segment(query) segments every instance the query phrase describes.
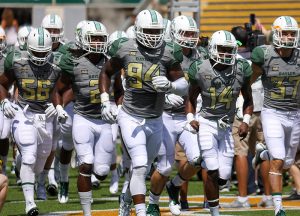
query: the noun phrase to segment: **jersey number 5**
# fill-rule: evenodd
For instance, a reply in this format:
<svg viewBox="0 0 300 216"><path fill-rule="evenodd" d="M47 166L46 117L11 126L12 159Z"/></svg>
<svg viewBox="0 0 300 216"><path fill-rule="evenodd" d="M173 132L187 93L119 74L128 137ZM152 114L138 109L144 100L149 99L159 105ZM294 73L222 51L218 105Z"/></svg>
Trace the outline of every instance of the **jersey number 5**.
<svg viewBox="0 0 300 216"><path fill-rule="evenodd" d="M35 79L23 79L21 83L23 91L24 91L23 97L28 100L44 101L49 99L49 97L51 82L50 80L38 80L36 81ZM37 86L35 83L37 82Z"/></svg>

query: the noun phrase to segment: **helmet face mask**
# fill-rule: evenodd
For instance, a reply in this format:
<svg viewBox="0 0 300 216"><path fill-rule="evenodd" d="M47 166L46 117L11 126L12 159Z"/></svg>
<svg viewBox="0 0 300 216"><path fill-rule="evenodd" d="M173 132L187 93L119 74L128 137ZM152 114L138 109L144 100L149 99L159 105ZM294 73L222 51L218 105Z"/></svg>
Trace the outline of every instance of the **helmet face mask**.
<svg viewBox="0 0 300 216"><path fill-rule="evenodd" d="M275 20L272 26L273 38L273 43L276 47L281 48L296 48L298 47L299 35L299 30L297 22L294 18L287 16L281 16Z"/></svg>
<svg viewBox="0 0 300 216"><path fill-rule="evenodd" d="M155 48L159 48L162 44L164 40L165 28L164 29L163 19L161 15L156 11L152 10L142 10L138 15L135 22L135 28L136 38L139 43L148 48L155 49Z"/></svg>
<svg viewBox="0 0 300 216"><path fill-rule="evenodd" d="M199 30L195 21L193 18L181 15L182 16L175 17L171 25L171 35L174 42L183 47L190 48L194 48L197 46L199 38Z"/></svg>
<svg viewBox="0 0 300 216"><path fill-rule="evenodd" d="M57 43L60 42L63 37L64 34L63 25L62 19L56 14L49 14L44 17L44 18L41 25L42 27L48 30L51 36L52 40L53 43Z"/></svg>
<svg viewBox="0 0 300 216"><path fill-rule="evenodd" d="M226 65L233 65L235 62L236 57L237 53L237 48L238 48L236 39L235 38L230 32L224 31L216 31L212 36L209 42L209 48L208 46L209 54L210 58L214 60L215 62Z"/></svg>
<svg viewBox="0 0 300 216"><path fill-rule="evenodd" d="M94 21L88 21L81 29L81 33L79 37L80 43L80 47L81 45L82 49L87 51L91 53L106 53L107 49L108 41L108 34L105 27L102 23Z"/></svg>
<svg viewBox="0 0 300 216"><path fill-rule="evenodd" d="M49 58L52 51L52 40L50 34L47 30L40 27L40 28L32 30L29 34L28 36L27 47L27 51L29 58L30 61L34 64L38 66L40 66L45 65L48 61Z"/></svg>

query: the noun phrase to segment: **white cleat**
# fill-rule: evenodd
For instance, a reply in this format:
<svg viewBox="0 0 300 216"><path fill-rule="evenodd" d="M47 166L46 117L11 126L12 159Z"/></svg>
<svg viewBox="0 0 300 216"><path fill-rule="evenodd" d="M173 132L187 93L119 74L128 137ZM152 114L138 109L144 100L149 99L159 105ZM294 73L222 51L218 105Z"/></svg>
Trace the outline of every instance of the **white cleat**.
<svg viewBox="0 0 300 216"><path fill-rule="evenodd" d="M171 215L179 216L181 213L181 209L180 205L175 203L176 202L171 201L169 204L169 208L171 213L173 214Z"/></svg>
<svg viewBox="0 0 300 216"><path fill-rule="evenodd" d="M121 194L120 199L120 204L118 216L130 216L131 206L131 202L129 203L125 202L124 199L124 194Z"/></svg>

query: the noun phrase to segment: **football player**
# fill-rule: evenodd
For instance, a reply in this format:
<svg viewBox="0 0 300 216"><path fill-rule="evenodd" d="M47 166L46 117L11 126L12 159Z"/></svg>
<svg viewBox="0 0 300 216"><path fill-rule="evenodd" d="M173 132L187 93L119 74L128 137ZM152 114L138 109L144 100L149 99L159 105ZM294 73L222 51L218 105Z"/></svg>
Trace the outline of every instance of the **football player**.
<svg viewBox="0 0 300 216"><path fill-rule="evenodd" d="M281 16L276 19L272 25L273 39L272 45L267 45L256 47L253 51L251 56L253 73L251 80L253 83L261 74L264 91L264 102L261 114L263 130L266 143L271 158L269 176L273 200L275 208L275 215L280 216L285 215L282 205L282 174L283 168L289 168L293 163L296 154L300 136L300 129L299 102L300 96L299 92L300 76L299 66L300 58L300 52L298 48L299 34L298 23L293 17L287 16Z"/></svg>
<svg viewBox="0 0 300 216"><path fill-rule="evenodd" d="M169 93L165 97L165 101L166 105L162 116L163 120L163 140L158 154L157 167L151 177L151 186L149 196L149 205L147 209L147 215L156 216L160 215L159 210L159 198L167 180L171 173L175 158L175 145L177 141L182 145L188 157L189 163L193 166L200 166L200 149L197 140L197 135L193 134L183 129L186 123L186 117L184 109L184 97ZM173 19L170 28L171 39L178 45L182 47L183 55L183 60L180 64L187 78L188 69L195 60L205 58L202 53L198 50L197 45L199 37L199 30L195 21L192 17L182 15ZM180 209L177 202L170 202L170 209L173 215L180 215ZM193 176L196 173L192 173Z"/></svg>
<svg viewBox="0 0 300 216"><path fill-rule="evenodd" d="M182 95L186 93L188 84L184 77L180 64L183 58L181 48L176 44L164 42L164 28L162 16L156 10L143 10L137 15L134 27L136 39L121 38L113 43L109 51L111 58L105 65L101 72L99 79L102 105L102 116L108 119L115 119L113 111L110 106L109 97L110 77L115 73L123 68L125 72L126 83L122 107L118 114L117 119L126 148L131 158L131 164L132 170L131 174L130 185L120 203L119 215L129 215L130 211L131 195L138 216L146 216L145 196L146 190L145 178L147 173L147 169L157 155L162 139L162 115L165 96L165 92L169 91L171 93Z"/></svg>
<svg viewBox="0 0 300 216"><path fill-rule="evenodd" d="M237 41L231 33L226 31L217 31L211 37L208 48L209 59L195 61L189 69L189 79L190 83L189 98L186 104L187 122L186 129L193 133L198 133L198 138L200 145L203 161L202 165L207 171L207 181L205 185L205 192L210 211L212 216L219 216L219 185L224 185L230 177L233 162L234 150L234 144L231 131L235 110L236 101L241 90L244 98L244 104L243 108L244 118L239 130L239 135L243 138L247 135L250 118L252 113L253 106L250 83L250 78L252 71L248 62L243 59L236 59L237 51ZM178 175L170 181L169 191L181 184L185 179ZM197 121L195 117L195 113L197 97L200 92L202 96L202 106ZM176 195L176 193L169 193L169 195Z"/></svg>
<svg viewBox="0 0 300 216"><path fill-rule="evenodd" d="M6 117L13 119L12 126L12 133L22 156L22 162L20 171L20 175L22 182L22 187L26 203L26 214L30 216L34 215L38 215L38 210L34 201L34 188L35 176L42 172L47 158L51 152L52 144L53 121L58 109L60 119L64 120L64 112L60 106L56 110L50 100L50 96L55 84L60 74L60 69L54 63L61 57L58 55L54 55L51 50L52 48L52 41L49 32L43 28L38 28L31 31L28 37L27 48L27 52L16 50L10 52L5 61L5 66L4 73L0 78L0 96L2 109ZM7 91L15 81L19 92L16 106L7 99Z"/></svg>
<svg viewBox="0 0 300 216"><path fill-rule="evenodd" d="M62 70L61 76L56 85L57 91L55 91L54 104L63 104L62 97L64 92L72 87L75 96L74 109L74 115L72 132L75 149L79 160L79 173L77 183L77 187L84 216L91 216L92 187L91 182L91 177L92 171L99 180L104 180L109 172L114 148L112 137L111 124L101 118L101 109L100 96L98 86L98 79L101 68L107 60L105 54L107 49L108 39L108 34L105 27L102 23L94 21L87 21L81 28L80 38L79 49L69 50L61 59L59 66Z"/></svg>

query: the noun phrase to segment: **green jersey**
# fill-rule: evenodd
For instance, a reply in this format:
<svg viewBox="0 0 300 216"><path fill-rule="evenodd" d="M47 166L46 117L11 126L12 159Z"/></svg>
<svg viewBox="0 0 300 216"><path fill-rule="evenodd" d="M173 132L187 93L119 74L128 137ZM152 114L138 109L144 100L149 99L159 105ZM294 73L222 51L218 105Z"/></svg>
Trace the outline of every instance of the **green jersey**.
<svg viewBox="0 0 300 216"><path fill-rule="evenodd" d="M125 71L126 89L124 93L123 106L123 110L128 113L139 117L148 118L152 118L159 117L162 113L164 106L165 96L165 92L157 91L152 84L152 77L157 76L167 76L168 69L176 62L180 63L183 59L181 47L172 43L164 43L159 49L148 49L138 44L135 39L120 38L113 43L109 51L109 55L114 58L117 58Z"/></svg>
<svg viewBox="0 0 300 216"><path fill-rule="evenodd" d="M236 108L236 101L242 87L247 79L249 80L252 73L251 67L248 62L244 59L237 59L233 66L228 66L224 71L218 71L212 67L211 63L209 59L203 61L199 60L194 62L191 66L189 70L189 80L191 84L197 85L201 88L202 103L202 107L200 111L200 115L205 118L211 120L217 120L227 115L229 122L233 122L234 117Z"/></svg>
<svg viewBox="0 0 300 216"><path fill-rule="evenodd" d="M280 56L276 51L275 47L271 45L263 45L265 46L256 47L253 51L251 57L252 62L256 64L261 66L263 73L261 78L264 89L264 101L263 106L267 108L277 109L281 110L286 111L296 110L300 108L300 94L299 90L300 78L300 52L298 49L294 49L292 55L289 59L285 59Z"/></svg>
<svg viewBox="0 0 300 216"><path fill-rule="evenodd" d="M75 113L88 118L101 118L101 106L100 93L98 88L98 84L99 74L103 66L107 60L103 55L100 60L97 64L93 64L89 59L83 56L81 57L76 57L73 53L67 51L65 55L62 56L59 66L63 73L67 74L71 78L72 82L72 88L74 95L75 99L74 106L74 113Z"/></svg>
<svg viewBox="0 0 300 216"><path fill-rule="evenodd" d="M47 107L47 103L51 102L50 96L56 82L60 75L60 69L55 65L56 61L60 58L60 55L52 53L47 63L42 66L38 66L32 63L28 58L27 52L18 50L14 50L7 55L4 66L6 72L12 73L15 79L16 85L18 89L18 97L17 104L23 109L28 103L29 107L29 110L38 113L43 113Z"/></svg>

